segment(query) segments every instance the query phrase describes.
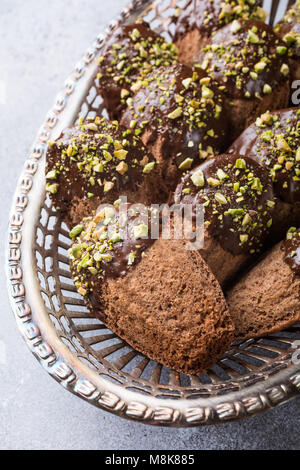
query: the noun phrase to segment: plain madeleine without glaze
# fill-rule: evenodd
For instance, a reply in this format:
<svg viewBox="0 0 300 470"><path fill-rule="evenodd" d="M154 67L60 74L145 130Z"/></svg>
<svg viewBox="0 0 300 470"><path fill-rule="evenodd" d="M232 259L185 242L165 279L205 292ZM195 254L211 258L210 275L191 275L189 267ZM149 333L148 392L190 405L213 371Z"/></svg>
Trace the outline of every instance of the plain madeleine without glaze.
<svg viewBox="0 0 300 470"><path fill-rule="evenodd" d="M228 292L227 301L236 330L235 334L238 339L246 339L260 336L284 329L300 321L300 230L294 234L293 239L282 242L277 245L255 266Z"/></svg>

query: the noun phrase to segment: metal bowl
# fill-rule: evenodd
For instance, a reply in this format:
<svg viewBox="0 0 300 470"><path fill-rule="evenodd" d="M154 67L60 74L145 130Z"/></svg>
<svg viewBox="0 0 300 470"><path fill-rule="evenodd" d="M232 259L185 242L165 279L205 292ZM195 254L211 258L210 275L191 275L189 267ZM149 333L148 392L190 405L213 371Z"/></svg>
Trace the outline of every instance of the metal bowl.
<svg viewBox="0 0 300 470"><path fill-rule="evenodd" d="M256 414L285 402L300 393L300 365L293 362L295 341L300 339L300 324L264 338L250 340L233 345L220 361L204 374L193 376L178 374L150 360L134 350L109 330L97 319L91 317L72 281L69 268L67 250L70 244L68 229L45 195L44 169L47 140L56 138L64 128L74 123L79 116L94 116L101 105L101 98L97 96L95 74L97 57L105 36L121 23L130 22L141 16L168 39L173 26L172 19L175 3L182 5L187 1L162 0L151 3L146 0L134 0L92 45L67 81L41 128L23 169L14 198L11 212L6 261L9 295L18 326L28 346L48 373L69 390L93 404L123 417L151 424L171 426L191 426L235 420ZM283 14L288 2L273 1L270 18L273 23L279 5Z"/></svg>

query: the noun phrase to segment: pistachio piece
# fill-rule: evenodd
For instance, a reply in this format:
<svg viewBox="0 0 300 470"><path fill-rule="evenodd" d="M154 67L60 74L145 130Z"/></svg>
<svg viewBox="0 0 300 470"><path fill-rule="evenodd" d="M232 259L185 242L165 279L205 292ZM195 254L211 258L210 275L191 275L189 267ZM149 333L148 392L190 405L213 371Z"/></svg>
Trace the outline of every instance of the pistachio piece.
<svg viewBox="0 0 300 470"><path fill-rule="evenodd" d="M128 153L129 152L123 149L119 149L121 150L114 151L114 153L115 157L116 157L120 160L125 160Z"/></svg>
<svg viewBox="0 0 300 470"><path fill-rule="evenodd" d="M97 132L99 130L97 125L94 123L88 123L87 125L86 123L86 128L89 130Z"/></svg>
<svg viewBox="0 0 300 470"><path fill-rule="evenodd" d="M131 251L128 257L128 265L132 265L134 263L136 255L135 256L135 252L132 251L132 253Z"/></svg>
<svg viewBox="0 0 300 470"><path fill-rule="evenodd" d="M78 236L83 230L83 225L80 224L76 226L70 231L69 235L71 239L72 237L72 239Z"/></svg>
<svg viewBox="0 0 300 470"><path fill-rule="evenodd" d="M150 162L146 164L143 169L143 173L147 173L146 174L150 173L153 169L155 165L155 162Z"/></svg>
<svg viewBox="0 0 300 470"><path fill-rule="evenodd" d="M187 88L185 89L189 88L189 87L192 82L192 78L187 78L183 80L182 79L182 83L184 87L185 88Z"/></svg>
<svg viewBox="0 0 300 470"><path fill-rule="evenodd" d="M133 229L133 234L135 239L144 238L146 238L148 235L148 226L144 224L139 224L141 225L134 226Z"/></svg>
<svg viewBox="0 0 300 470"><path fill-rule="evenodd" d="M241 234L239 238L240 238L241 245L242 244L243 244L247 242L248 240L248 234Z"/></svg>
<svg viewBox="0 0 300 470"><path fill-rule="evenodd" d="M87 294L87 290L81 286L78 288L78 290L79 294L83 296L85 296Z"/></svg>
<svg viewBox="0 0 300 470"><path fill-rule="evenodd" d="M56 194L58 190L59 185L56 183L57 184L53 184L47 183L46 185L46 189L49 193L54 194Z"/></svg>
<svg viewBox="0 0 300 470"><path fill-rule="evenodd" d="M240 22L236 20L234 20L231 24L231 31L235 34L242 29L240 28L242 27Z"/></svg>
<svg viewBox="0 0 300 470"><path fill-rule="evenodd" d="M258 36L253 30L253 29L248 31L248 38L247 36L248 41L254 44L258 44L260 41L259 37Z"/></svg>
<svg viewBox="0 0 300 470"><path fill-rule="evenodd" d="M177 107L179 108L176 108L173 112L169 113L167 117L170 119L176 119L180 117L182 115L183 111L181 107Z"/></svg>
<svg viewBox="0 0 300 470"><path fill-rule="evenodd" d="M46 178L49 179L56 179L58 175L59 174L57 170L53 170L49 171L46 175Z"/></svg>
<svg viewBox="0 0 300 470"><path fill-rule="evenodd" d="M221 204L227 204L227 200L225 196L221 193L216 193L215 196L216 201Z"/></svg>
<svg viewBox="0 0 300 470"><path fill-rule="evenodd" d="M116 168L116 171L122 175L124 175L128 170L128 165L123 161L119 163Z"/></svg>
<svg viewBox="0 0 300 470"><path fill-rule="evenodd" d="M246 163L244 159L242 158L238 158L236 161L235 166L236 168L241 169L245 169L246 167Z"/></svg>
<svg viewBox="0 0 300 470"><path fill-rule="evenodd" d="M106 182L104 185L104 192L109 192L112 188L113 190L114 184L113 182L112 182Z"/></svg>
<svg viewBox="0 0 300 470"><path fill-rule="evenodd" d="M280 72L285 76L287 76L289 73L289 66L287 64L283 64L281 67Z"/></svg>
<svg viewBox="0 0 300 470"><path fill-rule="evenodd" d="M194 185L198 187L203 187L205 184L205 179L204 174L202 170L197 170L191 177L191 179Z"/></svg>
<svg viewBox="0 0 300 470"><path fill-rule="evenodd" d="M187 158L177 167L181 170L183 170L191 168L191 167L193 163L193 159L189 158Z"/></svg>
<svg viewBox="0 0 300 470"><path fill-rule="evenodd" d="M276 49L277 54L280 55L284 55L287 51L287 47L283 46L278 46Z"/></svg>
<svg viewBox="0 0 300 470"><path fill-rule="evenodd" d="M270 85L266 84L265 84L263 88L263 92L264 94L268 94L272 93L272 87Z"/></svg>

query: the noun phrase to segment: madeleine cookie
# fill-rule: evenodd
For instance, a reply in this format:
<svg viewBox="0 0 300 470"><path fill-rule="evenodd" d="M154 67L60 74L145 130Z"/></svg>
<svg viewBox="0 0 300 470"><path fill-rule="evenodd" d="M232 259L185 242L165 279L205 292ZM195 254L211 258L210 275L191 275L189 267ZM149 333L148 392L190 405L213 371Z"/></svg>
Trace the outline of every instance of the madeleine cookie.
<svg viewBox="0 0 300 470"><path fill-rule="evenodd" d="M147 151L139 138L130 130L123 128L116 122L110 122L101 117L93 120L82 122L72 128L66 129L56 141L49 142L46 160L46 188L56 208L64 213L66 221L75 224L104 202L113 202L121 196L126 196L129 201L150 204L166 200L167 194L159 174L158 166L151 154Z"/></svg>
<svg viewBox="0 0 300 470"><path fill-rule="evenodd" d="M237 339L245 339L265 335L269 333L279 331L300 321L300 230L292 229L288 232L287 239L277 245L256 265L228 292L227 300L232 318L235 324Z"/></svg>
<svg viewBox="0 0 300 470"><path fill-rule="evenodd" d="M297 0L295 4L289 9L283 19L275 26L274 30L281 38L285 43L288 49L288 53L290 60L290 65L292 80L300 80L300 1Z"/></svg>
<svg viewBox="0 0 300 470"><path fill-rule="evenodd" d="M267 112L260 116L250 127L246 129L236 141L230 146L229 152L236 153L250 157L260 163L267 168L272 179L274 187L274 192L278 199L273 219L274 223L272 231L277 239L282 239L288 227L295 224L300 225L300 110L296 108L292 108L273 112L274 113Z"/></svg>
<svg viewBox="0 0 300 470"><path fill-rule="evenodd" d="M275 204L271 178L265 168L250 158L237 155L221 155L207 161L184 176L175 191L174 198L175 203L181 205L187 204L192 206L195 214L197 206L204 208L204 245L199 251L222 286L232 278L247 262L255 257L261 250L272 225L273 212Z"/></svg>
<svg viewBox="0 0 300 470"><path fill-rule="evenodd" d="M136 349L151 359L155 360L177 371L190 374L199 373L207 369L219 359L230 345L233 337L233 326L221 288L208 267L197 251L187 251L184 240L149 240L149 225L145 219L141 223L135 209L130 205L126 221L119 212L111 213L111 208L103 209L103 213L87 219L83 222L81 231L71 232L73 243L70 253L71 268L74 281L79 292L84 296L92 314L97 316L113 331ZM129 238L124 237L125 229Z"/></svg>
<svg viewBox="0 0 300 470"><path fill-rule="evenodd" d="M134 84L138 79L143 80L152 70L162 66L167 66L176 62L177 58L177 48L172 44L168 43L160 36L150 29L149 25L144 22L137 22L136 24L126 25L120 27L111 35L109 40L105 42L99 60L99 65L97 74L98 82L98 90L104 101L105 106L111 119L119 119L122 111L126 107L127 103L134 91Z"/></svg>
<svg viewBox="0 0 300 470"><path fill-rule="evenodd" d="M221 28L225 25L235 20L243 18L252 18L264 21L266 17L266 14L261 7L262 5L262 0L192 0L185 8L178 12L178 16L174 35L174 39L179 51L179 60L187 65L191 65L194 61L195 57L213 32Z"/></svg>
<svg viewBox="0 0 300 470"><path fill-rule="evenodd" d="M289 100L290 90L289 59L286 45L273 31L269 26L259 21L251 20L236 20L214 33L196 59L198 64L219 83L225 93L231 127L231 134L234 139L261 114L267 110L272 110L287 107Z"/></svg>
<svg viewBox="0 0 300 470"><path fill-rule="evenodd" d="M180 64L169 67L162 67L150 74L144 82L139 84L139 88L127 110L122 117L121 123L138 134L159 163L166 183L173 191L183 171L196 166L204 159L220 152L225 148L228 141L227 126L227 118L224 108L223 97L217 86L209 76L202 70L194 71L189 67Z"/></svg>

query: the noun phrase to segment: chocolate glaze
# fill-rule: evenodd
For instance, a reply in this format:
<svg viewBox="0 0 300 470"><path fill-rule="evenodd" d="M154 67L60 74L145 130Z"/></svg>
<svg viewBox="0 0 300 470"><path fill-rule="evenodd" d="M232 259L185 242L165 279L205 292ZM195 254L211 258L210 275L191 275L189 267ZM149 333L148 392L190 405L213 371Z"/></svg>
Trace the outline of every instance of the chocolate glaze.
<svg viewBox="0 0 300 470"><path fill-rule="evenodd" d="M262 13L259 7L262 7L262 0L256 0L255 2L236 0L191 0L181 13L177 21L174 37L175 41L180 40L187 32L198 29L202 36L210 36L212 32L218 29L234 20L242 17L262 19Z"/></svg>
<svg viewBox="0 0 300 470"><path fill-rule="evenodd" d="M260 98L276 89L276 87L288 79L289 71L287 63L288 59L286 44L276 36L271 27L257 20L239 20L213 33L208 43L194 60L221 85L224 86L224 92L228 97L236 99L247 99ZM260 67L266 64L264 68Z"/></svg>
<svg viewBox="0 0 300 470"><path fill-rule="evenodd" d="M247 129L242 134L230 147L229 152L250 157L268 168L274 182L275 195L284 201L290 203L300 203L300 156L296 157L296 153L300 146L300 110L296 108L289 108L291 109L282 110L271 113L265 113L259 118ZM287 146L287 150L280 148L280 142L283 144L285 140ZM280 157L284 157L283 163L279 165ZM280 135L284 140L280 140ZM288 165L292 165L290 169Z"/></svg>
<svg viewBox="0 0 300 470"><path fill-rule="evenodd" d="M298 229L289 239L285 240L282 244L282 250L284 251L285 255L284 259L291 269L296 276L300 276L300 230Z"/></svg>
<svg viewBox="0 0 300 470"><path fill-rule="evenodd" d="M93 217L86 218L82 223L83 231L77 236L73 236L73 244L69 251L73 273L77 288L81 287L85 288L87 280L92 278L96 279L105 277L114 278L126 275L127 271L134 265L140 261L145 251L155 241L151 237L151 228L156 224L159 229L159 212L155 212L141 205L123 204L119 207L103 205L102 209ZM134 230L143 228L147 233L140 232L138 236ZM118 234L118 239L114 238Z"/></svg>
<svg viewBox="0 0 300 470"><path fill-rule="evenodd" d="M272 183L267 171L260 165L251 159L246 157L242 158L238 155L220 155L205 162L183 177L174 194L175 204L192 204L195 211L196 205L204 204L205 210L205 223L210 234L215 237L224 249L234 254L259 251L268 233L272 218L274 203L274 197L272 187ZM193 180L198 172L202 172L203 178L201 185L196 186ZM245 168L236 168L241 166Z"/></svg>
<svg viewBox="0 0 300 470"><path fill-rule="evenodd" d="M149 145L154 144L159 137L162 141L162 157L166 159L172 158L178 168L187 158L192 160L191 167L195 166L203 159L224 149L227 141L227 121L223 103L223 97L216 85L202 70L193 71L190 67L179 64L168 67L162 67L148 76L145 83L134 96L132 106L124 114L121 123L128 127L135 123L135 129L142 133L146 132L149 134L147 138ZM204 98L204 90L213 94L212 98ZM182 113L175 117L170 115L180 109Z"/></svg>
<svg viewBox="0 0 300 470"><path fill-rule="evenodd" d="M99 203L111 193L120 195L123 190L135 192L148 175L145 171L146 165L154 161L152 156L145 148L139 138L115 122L110 122L101 117L94 120L84 123L65 130L56 141L49 143L47 154L46 176L47 188L53 201L62 211L67 210L74 197L86 199L93 197L99 198ZM156 171L154 166L152 172Z"/></svg>
<svg viewBox="0 0 300 470"><path fill-rule="evenodd" d="M282 39L289 47L289 56L293 58L299 60L300 56L300 1L298 0L287 12L283 19L275 26L274 30Z"/></svg>
<svg viewBox="0 0 300 470"><path fill-rule="evenodd" d="M122 26L113 33L105 44L99 62L98 74L99 82L99 91L103 98L105 106L111 119L118 119L122 110L126 107L126 101L132 93L131 86L137 79L146 75L152 70L162 65L169 65L175 62L177 58L177 50L174 45L166 43L164 39L152 30L146 22L139 22L135 24ZM123 96L122 90L128 93Z"/></svg>

